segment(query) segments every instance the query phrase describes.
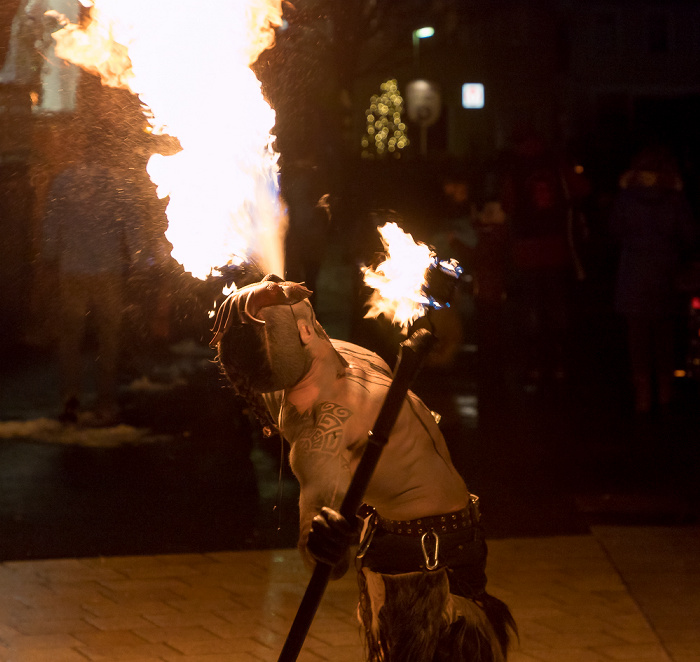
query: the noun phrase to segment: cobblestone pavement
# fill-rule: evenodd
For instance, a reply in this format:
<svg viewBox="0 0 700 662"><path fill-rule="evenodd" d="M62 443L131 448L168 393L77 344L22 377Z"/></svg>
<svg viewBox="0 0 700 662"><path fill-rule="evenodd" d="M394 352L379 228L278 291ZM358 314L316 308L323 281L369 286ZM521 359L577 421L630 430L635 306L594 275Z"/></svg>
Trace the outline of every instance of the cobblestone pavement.
<svg viewBox="0 0 700 662"><path fill-rule="evenodd" d="M0 565L0 659L4 662L245 662L277 660L309 577L295 549L11 562ZM700 656L700 530L696 528L638 527L594 527L593 535L495 540L490 543L490 592L508 602L518 623L521 636L510 659L514 662L601 662L617 660L640 662L699 662ZM303 662L360 662L362 647L355 614L357 587L353 572L329 585L299 659Z"/></svg>

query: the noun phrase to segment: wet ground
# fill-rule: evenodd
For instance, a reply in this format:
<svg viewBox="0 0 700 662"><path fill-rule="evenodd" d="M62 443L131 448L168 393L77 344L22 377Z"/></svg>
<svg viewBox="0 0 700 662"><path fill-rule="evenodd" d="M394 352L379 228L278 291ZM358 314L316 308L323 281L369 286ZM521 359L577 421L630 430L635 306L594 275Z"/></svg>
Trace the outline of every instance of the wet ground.
<svg viewBox="0 0 700 662"><path fill-rule="evenodd" d="M0 561L7 560L198 552L294 547L297 528L297 486L283 457L279 438L265 439L243 413L212 362L205 343L194 342L151 355L135 352L122 378L123 422L142 432L129 441L92 443L38 433L0 439ZM700 471L698 389L691 380L678 380L676 402L672 411L642 419L630 415L629 394L615 328L606 320L590 319L574 342L567 376L532 387L507 366L504 382L492 385L478 383L476 367L478 348L467 339L449 367L423 369L414 388L442 418L441 424L456 466L481 500L487 534L491 539L586 533L592 523L681 525L698 521ZM5 359L0 381L0 421L33 420L57 415L55 360L50 352L22 347ZM325 270L319 292L318 315L333 336L349 337L352 325L345 314L349 267L339 262Z"/></svg>

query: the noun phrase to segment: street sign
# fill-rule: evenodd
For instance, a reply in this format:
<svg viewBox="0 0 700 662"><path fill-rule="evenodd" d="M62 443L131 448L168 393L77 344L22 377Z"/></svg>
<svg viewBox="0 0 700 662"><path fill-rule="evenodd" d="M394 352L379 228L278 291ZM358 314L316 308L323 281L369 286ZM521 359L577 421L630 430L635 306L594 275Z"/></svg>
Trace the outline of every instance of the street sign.
<svg viewBox="0 0 700 662"><path fill-rule="evenodd" d="M436 123L440 116L441 112L441 98L440 91L437 85L428 81L422 80L416 80L407 84L405 90L405 95L408 117L411 121L418 123L422 127L428 127Z"/></svg>
<svg viewBox="0 0 700 662"><path fill-rule="evenodd" d="M480 83L465 83L462 87L462 106L466 109L480 109L484 107L485 103L485 94L484 85Z"/></svg>

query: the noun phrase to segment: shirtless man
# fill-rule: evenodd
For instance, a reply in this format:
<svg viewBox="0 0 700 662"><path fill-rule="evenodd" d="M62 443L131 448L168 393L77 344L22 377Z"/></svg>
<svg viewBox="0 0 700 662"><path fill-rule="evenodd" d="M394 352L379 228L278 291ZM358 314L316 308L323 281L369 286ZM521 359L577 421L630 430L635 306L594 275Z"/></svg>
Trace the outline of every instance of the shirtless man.
<svg viewBox="0 0 700 662"><path fill-rule="evenodd" d="M485 592L486 547L479 524L475 500L451 462L447 446L430 411L410 390L364 496L369 510L358 560L360 569L360 616L365 629L369 659L373 662L439 660L504 661L514 623L506 605ZM290 465L300 484L300 553L311 567L320 560L333 566L332 578L343 576L350 564L352 543L357 541L358 528L337 512L392 380L387 363L371 352L346 342L330 340L317 320L307 299L310 292L300 284L283 282L274 277L238 290L221 305L214 330L221 365L240 395L252 402L262 421L277 428L290 445Z"/></svg>

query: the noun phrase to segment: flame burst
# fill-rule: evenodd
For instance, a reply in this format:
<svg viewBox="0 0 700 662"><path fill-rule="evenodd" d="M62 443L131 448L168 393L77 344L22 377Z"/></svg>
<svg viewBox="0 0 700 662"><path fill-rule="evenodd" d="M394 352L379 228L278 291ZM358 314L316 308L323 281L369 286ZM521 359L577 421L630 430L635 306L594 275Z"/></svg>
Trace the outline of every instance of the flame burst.
<svg viewBox="0 0 700 662"><path fill-rule="evenodd" d="M410 234L405 232L394 222L383 225L379 230L387 257L375 268L367 267L362 268L365 283L374 289L368 303L369 307L365 317L377 317L382 314L405 329L416 319L424 314L427 308L433 303L425 292L427 270L438 262L435 253L427 245L415 242Z"/></svg>
<svg viewBox="0 0 700 662"><path fill-rule="evenodd" d="M275 122L274 112L264 99L260 82L250 68L262 51L274 43L274 28L282 22L281 0L213 0L203 5L195 0L172 0L165 5L141 0L79 0L90 9L90 20L86 26L68 24L55 34L57 55L101 76L103 84L132 90L147 108L147 116L155 131L175 136L183 149L173 156L152 155L147 170L161 198L169 196L167 237L173 246L172 255L193 275L203 280L217 268L255 258L267 272L283 273L283 237L287 221L279 199L277 155L272 149L270 132Z"/></svg>

